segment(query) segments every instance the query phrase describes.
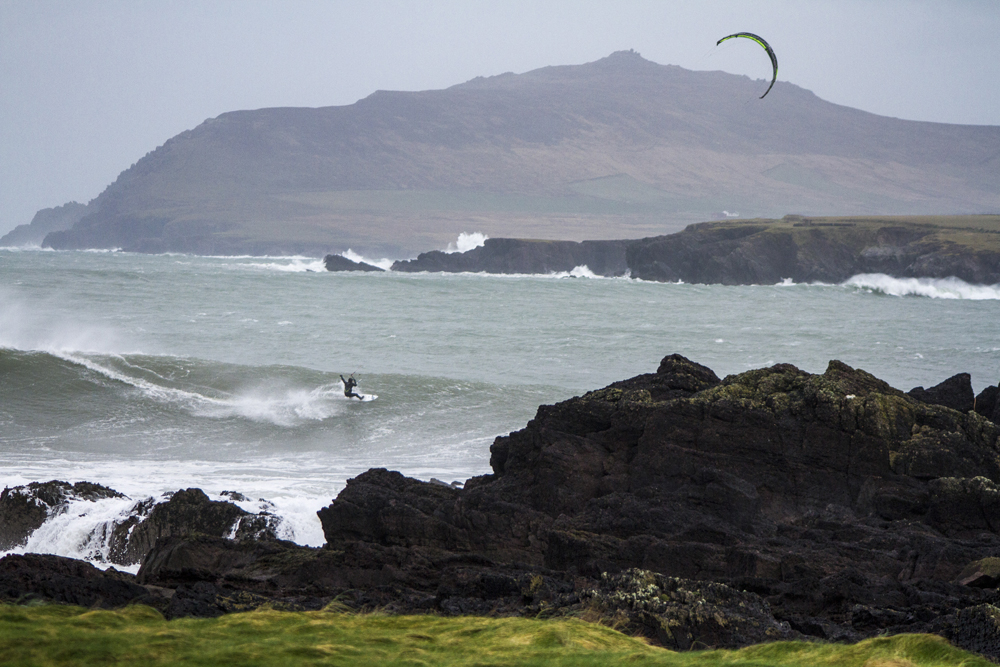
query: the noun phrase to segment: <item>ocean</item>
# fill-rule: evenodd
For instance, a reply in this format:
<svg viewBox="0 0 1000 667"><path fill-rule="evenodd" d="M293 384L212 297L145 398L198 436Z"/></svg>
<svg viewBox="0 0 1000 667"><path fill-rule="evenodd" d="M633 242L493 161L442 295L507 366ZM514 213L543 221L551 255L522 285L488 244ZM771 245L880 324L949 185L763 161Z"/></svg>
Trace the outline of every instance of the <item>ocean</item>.
<svg viewBox="0 0 1000 667"><path fill-rule="evenodd" d="M239 503L254 512L266 507L281 517L280 536L302 544L321 545L324 538L315 511L330 503L349 479L372 467L386 467L423 480L459 481L489 472L489 448L495 437L522 428L541 406L656 369L661 357L677 352L724 375L784 362L820 374L832 358L866 370L903 390L935 384L958 372L970 372L976 392L1000 380L1000 286L972 286L957 280L902 280L880 275L857 276L842 284L731 286L651 283L624 278L596 278L583 266L566 275L506 276L475 274L330 273L314 258L210 257L0 249L0 487L52 480L95 482L124 493L129 498L77 503L36 531L18 552L58 553L105 565L100 526L120 519L136 501L195 486L219 500L223 491L237 491L250 499ZM344 396L340 375L358 378L360 392L378 397L364 403Z"/></svg>

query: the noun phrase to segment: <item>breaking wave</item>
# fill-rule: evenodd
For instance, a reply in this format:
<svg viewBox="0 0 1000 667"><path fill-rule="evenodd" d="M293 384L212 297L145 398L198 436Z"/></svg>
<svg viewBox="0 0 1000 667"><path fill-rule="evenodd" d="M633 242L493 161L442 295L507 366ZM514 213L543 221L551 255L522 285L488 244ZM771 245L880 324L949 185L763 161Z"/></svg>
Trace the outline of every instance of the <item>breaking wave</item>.
<svg viewBox="0 0 1000 667"><path fill-rule="evenodd" d="M128 402L145 413L161 408L178 409L194 417L218 419L239 418L286 427L307 421L320 421L335 415L347 400L343 393L343 385L338 376L308 369L288 367L250 367L166 356L134 355L99 355L60 351L28 352L0 348L0 368L4 370L5 383L12 387L22 383L36 394L59 394L68 402L82 400L86 394L99 403L101 394L109 394L106 401L120 400L119 393L124 388L130 389L136 396Z"/></svg>
<svg viewBox="0 0 1000 667"><path fill-rule="evenodd" d="M315 258L290 258L286 260L269 262L265 263L253 262L245 265L251 267L284 272L320 272L326 270L323 261Z"/></svg>
<svg viewBox="0 0 1000 667"><path fill-rule="evenodd" d="M898 278L882 274L859 274L843 282L844 286L857 288L862 290L894 296L917 296L941 299L1000 300L1000 285L974 285L954 277L944 278Z"/></svg>
<svg viewBox="0 0 1000 667"><path fill-rule="evenodd" d="M390 270L395 260L384 258L376 260L368 258L360 254L353 251L351 248L340 255L349 260L360 263L366 263L383 269L387 271Z"/></svg>

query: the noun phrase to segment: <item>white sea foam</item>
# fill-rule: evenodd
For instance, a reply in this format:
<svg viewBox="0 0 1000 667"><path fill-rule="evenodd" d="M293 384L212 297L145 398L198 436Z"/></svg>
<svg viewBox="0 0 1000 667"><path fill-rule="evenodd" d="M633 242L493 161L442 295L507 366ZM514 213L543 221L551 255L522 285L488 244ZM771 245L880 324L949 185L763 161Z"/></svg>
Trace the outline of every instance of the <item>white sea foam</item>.
<svg viewBox="0 0 1000 667"><path fill-rule="evenodd" d="M843 285L894 296L919 296L943 299L1000 300L1000 285L974 285L953 277L941 279L927 278L897 278L882 274L859 274L844 282Z"/></svg>
<svg viewBox="0 0 1000 667"><path fill-rule="evenodd" d="M349 479L368 468L360 464L344 468L336 467L334 483L329 478L330 466L319 466L308 459L283 457L269 461L256 461L251 470L235 470L231 464L188 460L165 467L138 460L129 461L47 462L38 470L29 465L4 483L11 486L21 486L41 478L56 478L73 483L77 481L96 481L127 495L123 498L106 498L93 501L74 498L29 536L26 543L0 554L47 553L85 560L101 568L110 567L110 538L114 527L132 516L138 503L151 500L156 503L165 502L173 491L193 487L201 488L211 500L233 502L251 514L266 511L278 518L277 537L308 546L320 546L326 541L316 512L331 502ZM238 491L246 499L234 500L227 491ZM117 569L135 572L139 567L116 565Z"/></svg>
<svg viewBox="0 0 1000 667"><path fill-rule="evenodd" d="M151 500L157 504L169 499L170 493L162 491L138 500L129 497L92 500L74 499L48 518L38 529L31 533L26 543L6 551L0 551L0 557L7 554L37 553L58 555L87 561L102 569L113 566L117 569L136 573L141 564L123 565L113 563L110 555L111 539L114 528L134 514L139 503ZM279 498L276 503L263 498L236 500L220 493L205 492L211 500L232 502L246 511L255 514L266 512L277 517L276 537L308 546L321 546L325 540L316 512L331 501L331 496L304 497L300 496ZM191 485L182 483L178 488Z"/></svg>
<svg viewBox="0 0 1000 667"><path fill-rule="evenodd" d="M547 275L551 277L562 278L603 278L599 276L591 271L587 265L580 265L567 272L553 272Z"/></svg>
<svg viewBox="0 0 1000 667"><path fill-rule="evenodd" d="M275 271L296 273L301 272L321 272L326 270L322 260L313 258L290 258L283 261L277 261L264 263L254 262L243 264L239 264L236 266L247 266Z"/></svg>
<svg viewBox="0 0 1000 667"><path fill-rule="evenodd" d="M462 253L484 245L486 240L488 240L488 236L479 232L469 233L463 232L458 235L457 241L448 245L444 252L449 254L456 253Z"/></svg>
<svg viewBox="0 0 1000 667"><path fill-rule="evenodd" d="M352 261L360 263L365 263L373 265L388 271L394 263L394 260L385 258L374 260L359 254L350 249L340 254L340 255Z"/></svg>
<svg viewBox="0 0 1000 667"><path fill-rule="evenodd" d="M25 544L5 553L45 553L85 560L101 567L110 567L110 539L115 525L127 519L138 502L127 498L105 498L92 501L80 499L74 499L31 534ZM132 566L115 565L117 569L135 572L140 568L137 564Z"/></svg>

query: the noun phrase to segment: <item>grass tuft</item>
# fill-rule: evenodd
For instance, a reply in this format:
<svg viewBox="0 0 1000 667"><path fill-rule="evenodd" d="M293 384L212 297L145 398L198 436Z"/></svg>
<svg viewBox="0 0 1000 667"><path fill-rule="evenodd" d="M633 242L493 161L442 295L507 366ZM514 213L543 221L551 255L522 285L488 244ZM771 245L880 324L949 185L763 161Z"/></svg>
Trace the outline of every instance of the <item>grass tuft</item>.
<svg viewBox="0 0 1000 667"><path fill-rule="evenodd" d="M624 664L692 667L795 666L799 665L865 667L987 667L993 663L953 647L938 636L906 635L868 640L854 645L783 642L755 646L736 651L671 652L603 626L576 619L543 620L510 618L363 615L331 612L283 612L266 609L209 619L179 619L167 622L156 610L136 605L112 612L57 605L30 607L0 604L0 655L5 665L223 665L441 665L466 667L512 665L591 665Z"/></svg>

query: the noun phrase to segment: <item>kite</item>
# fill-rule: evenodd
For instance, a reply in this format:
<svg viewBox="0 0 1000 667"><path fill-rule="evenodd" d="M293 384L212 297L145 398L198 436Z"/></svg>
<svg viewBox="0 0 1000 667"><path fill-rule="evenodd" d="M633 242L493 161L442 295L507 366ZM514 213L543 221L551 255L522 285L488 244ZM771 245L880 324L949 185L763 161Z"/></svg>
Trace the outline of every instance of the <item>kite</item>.
<svg viewBox="0 0 1000 667"><path fill-rule="evenodd" d="M759 36L748 32L738 32L720 39L717 43L717 46L728 39L740 37L750 39L754 41L764 48L770 58L773 68L773 77L770 85L760 99L766 96L775 83L778 69L777 60L775 53L767 42Z"/></svg>

